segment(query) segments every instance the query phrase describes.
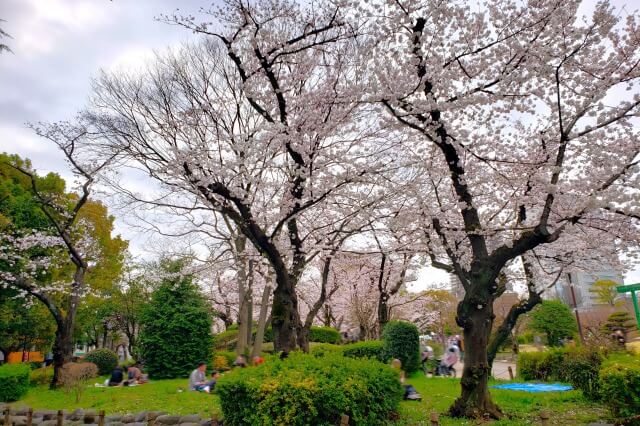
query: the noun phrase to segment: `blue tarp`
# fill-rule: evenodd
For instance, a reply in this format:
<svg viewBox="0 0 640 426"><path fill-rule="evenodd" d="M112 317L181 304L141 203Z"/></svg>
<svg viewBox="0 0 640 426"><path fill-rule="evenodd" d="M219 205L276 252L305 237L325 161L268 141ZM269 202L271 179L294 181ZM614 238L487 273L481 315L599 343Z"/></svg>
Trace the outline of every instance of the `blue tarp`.
<svg viewBox="0 0 640 426"><path fill-rule="evenodd" d="M550 383L552 384L544 383L510 383L506 384L495 385L491 388L502 389L519 391L530 392L557 392L568 391L573 389L573 387L569 385L565 385L558 383Z"/></svg>

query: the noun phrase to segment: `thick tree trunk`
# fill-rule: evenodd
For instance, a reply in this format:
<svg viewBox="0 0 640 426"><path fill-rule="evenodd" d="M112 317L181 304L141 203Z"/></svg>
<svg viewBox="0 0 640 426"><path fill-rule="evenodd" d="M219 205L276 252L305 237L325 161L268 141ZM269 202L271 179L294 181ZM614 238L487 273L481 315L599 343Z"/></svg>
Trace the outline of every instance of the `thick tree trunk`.
<svg viewBox="0 0 640 426"><path fill-rule="evenodd" d="M55 389L59 387L61 378L60 376L63 365L72 361L73 353L73 340L72 336L75 312L70 312L64 319L62 323L58 325L55 335L55 339L52 352L53 352L53 362L54 372L52 380L50 384L50 389Z"/></svg>
<svg viewBox="0 0 640 426"><path fill-rule="evenodd" d="M502 413L498 406L493 403L488 388L488 381L491 373L491 369L487 355L487 349L493 321L493 302L491 296L477 297L471 297L467 294L458 307L458 323L464 329L465 355L463 373L461 381L461 396L454 402L449 411L450 415L454 417L481 418L488 416L492 418L502 418Z"/></svg>
<svg viewBox="0 0 640 426"><path fill-rule="evenodd" d="M81 296L81 292L84 288L84 275L85 269L81 266L77 266L74 275L74 280L65 317L56 316L57 327L53 349L53 356L54 374L50 385L50 389L54 389L60 386L60 375L63 365L71 361L73 357L74 342L73 341L73 333L76 315Z"/></svg>
<svg viewBox="0 0 640 426"><path fill-rule="evenodd" d="M276 287L274 291L272 314L272 325L274 336L274 347L275 351L288 353L296 349L297 346L306 347L305 337L302 332L302 326L298 310L298 301L295 287L286 270L276 270Z"/></svg>

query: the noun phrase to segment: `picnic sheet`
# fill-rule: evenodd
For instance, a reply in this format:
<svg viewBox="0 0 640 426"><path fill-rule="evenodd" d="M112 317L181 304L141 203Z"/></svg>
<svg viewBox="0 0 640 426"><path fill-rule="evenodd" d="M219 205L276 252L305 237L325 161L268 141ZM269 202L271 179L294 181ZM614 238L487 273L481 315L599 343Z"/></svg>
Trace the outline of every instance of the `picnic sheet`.
<svg viewBox="0 0 640 426"><path fill-rule="evenodd" d="M509 383L507 384L503 384L491 386L492 388L501 389L520 391L529 392L560 392L572 390L574 388L571 386L558 383Z"/></svg>

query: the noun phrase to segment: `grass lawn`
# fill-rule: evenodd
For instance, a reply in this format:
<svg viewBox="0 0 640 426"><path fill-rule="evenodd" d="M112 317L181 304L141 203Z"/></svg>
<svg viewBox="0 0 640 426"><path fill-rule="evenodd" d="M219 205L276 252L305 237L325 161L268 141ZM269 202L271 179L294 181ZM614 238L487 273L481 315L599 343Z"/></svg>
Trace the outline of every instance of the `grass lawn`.
<svg viewBox="0 0 640 426"><path fill-rule="evenodd" d="M108 414L115 413L130 413L142 411L164 411L174 414L198 414L205 416L220 412L218 395L186 391L178 392L179 388L186 389L187 379L153 381L145 385L133 387L99 388L91 386L99 379L93 379L82 396L80 403L75 403L75 396L61 390L51 391L44 385L31 388L26 397L12 405L19 406L25 405L38 409L61 409L72 410L76 408L103 410ZM493 389L492 394L494 399L511 418L491 424L498 425L514 425L540 424L538 416L541 410L551 411L551 424L562 425L580 425L606 418L608 413L603 406L585 400L579 391L536 394ZM420 401L405 401L400 405L398 426L430 425L429 414L433 411L444 413L459 393L459 379L427 378L420 374L416 374L407 381L416 387L424 399ZM441 425L476 425L474 421L455 420L441 416Z"/></svg>
<svg viewBox="0 0 640 426"><path fill-rule="evenodd" d="M499 405L509 418L491 423L495 426L540 424L539 413L544 409L551 413L550 425L582 425L606 418L608 413L604 407L585 399L580 391L541 393L530 393L495 389L491 389L491 393L495 402ZM402 401L399 412L401 419L397 424L406 426L429 425L429 413L433 411L444 413L460 393L459 379L439 378L427 378L418 372L407 381L414 386L422 396L422 401ZM448 418L441 415L440 419L441 425L476 425L475 421L467 421Z"/></svg>
<svg viewBox="0 0 640 426"><path fill-rule="evenodd" d="M12 404L19 407L24 405L37 409L59 409L72 410L78 408L101 410L105 410L106 414L119 413L133 413L143 411L163 411L173 414L199 414L207 417L214 413L221 412L217 395L186 391L188 379L158 380L141 386L125 387L93 387L94 382L104 382L105 378L100 378L89 381L79 403L75 403L75 397L73 393L68 394L63 390L49 390L47 385L42 385L31 388L25 398Z"/></svg>

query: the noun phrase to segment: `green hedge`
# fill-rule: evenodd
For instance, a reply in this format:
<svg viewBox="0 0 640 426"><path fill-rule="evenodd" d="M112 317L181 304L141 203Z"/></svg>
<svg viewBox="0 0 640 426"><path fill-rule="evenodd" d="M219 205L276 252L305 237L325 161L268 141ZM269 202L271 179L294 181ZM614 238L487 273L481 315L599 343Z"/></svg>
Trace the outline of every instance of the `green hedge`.
<svg viewBox="0 0 640 426"><path fill-rule="evenodd" d="M336 425L342 414L350 415L350 425L363 425L384 424L391 413L396 410L403 394L403 389L400 384L398 374L389 367L376 361L351 359L329 354L321 358L296 352L284 360L273 357L264 364L255 368L237 369L221 378L216 387L221 403L226 425L234 426L247 425Z"/></svg>
<svg viewBox="0 0 640 426"><path fill-rule="evenodd" d="M365 341L344 345L342 352L344 356L352 358L368 358L375 359L386 364L390 360L385 354L383 341L373 340L371 341Z"/></svg>
<svg viewBox="0 0 640 426"><path fill-rule="evenodd" d="M27 392L29 386L31 369L27 364L7 364L0 367L0 401L5 402L16 401L23 397Z"/></svg>
<svg viewBox="0 0 640 426"><path fill-rule="evenodd" d="M637 362L632 364L615 363L602 369L599 375L601 386L600 392L602 397L603 402L609 406L615 416L629 417L640 413L640 366Z"/></svg>
<svg viewBox="0 0 640 426"><path fill-rule="evenodd" d="M338 344L341 340L340 332L336 329L331 327L320 327L312 326L310 330L309 340L310 342Z"/></svg>
<svg viewBox="0 0 640 426"><path fill-rule="evenodd" d="M582 348L567 348L565 349L555 349L545 352L519 353L517 370L520 378L527 380L559 381L566 382L583 391L584 395L590 399L598 399L600 383L599 378L599 372L605 357L597 350Z"/></svg>
<svg viewBox="0 0 640 426"><path fill-rule="evenodd" d="M337 354L339 355L343 354L343 346L339 346L334 344L324 343L315 343L310 346L310 354L316 357L323 357L328 355Z"/></svg>
<svg viewBox="0 0 640 426"><path fill-rule="evenodd" d="M390 321L384 328L382 335L385 359L399 359L402 363L402 369L408 373L416 372L420 367L420 362L419 333L417 328L414 324L403 321Z"/></svg>
<svg viewBox="0 0 640 426"><path fill-rule="evenodd" d="M330 327L311 326L309 337L309 342L337 344L341 342L341 336L338 330ZM214 336L215 340L215 346L216 350L234 350L236 347L238 335L238 328L236 324L234 324L225 331ZM266 327L264 337L264 342L273 342L274 338L272 327ZM253 336L255 339L256 328L253 329Z"/></svg>
<svg viewBox="0 0 640 426"><path fill-rule="evenodd" d="M117 354L113 351L107 349L101 348L103 349L97 349L88 353L84 358L85 361L95 364L98 368L99 375L108 375L112 373L115 368L118 364L118 358Z"/></svg>

